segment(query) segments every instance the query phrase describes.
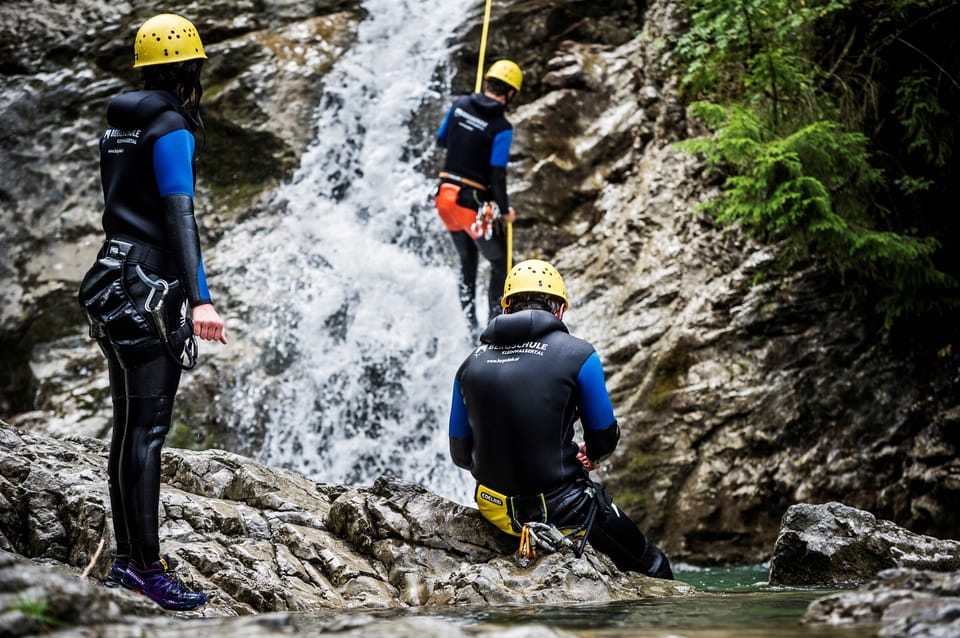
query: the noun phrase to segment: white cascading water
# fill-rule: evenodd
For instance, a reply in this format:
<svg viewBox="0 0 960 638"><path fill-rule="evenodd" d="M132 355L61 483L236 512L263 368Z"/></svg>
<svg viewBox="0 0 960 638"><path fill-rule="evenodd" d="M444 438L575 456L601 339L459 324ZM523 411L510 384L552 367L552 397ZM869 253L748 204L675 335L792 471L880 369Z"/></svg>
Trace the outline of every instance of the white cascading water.
<svg viewBox="0 0 960 638"><path fill-rule="evenodd" d="M369 0L363 4L368 16L359 28L358 40L325 77L318 138L303 158L297 177L280 191L272 214L238 225L218 245L215 264L229 264L228 284L233 298L243 304L237 337L257 346L263 355L237 375L238 387L224 390L237 428L262 427L264 449L249 451L261 461L295 469L320 482L367 485L383 473L395 474L460 503L471 502L472 478L449 461L446 428L453 374L471 346L458 301L455 257L448 237L427 196L436 181L417 165L433 148L433 135L449 99L447 74L451 36L465 16L463 4L449 0Z"/></svg>

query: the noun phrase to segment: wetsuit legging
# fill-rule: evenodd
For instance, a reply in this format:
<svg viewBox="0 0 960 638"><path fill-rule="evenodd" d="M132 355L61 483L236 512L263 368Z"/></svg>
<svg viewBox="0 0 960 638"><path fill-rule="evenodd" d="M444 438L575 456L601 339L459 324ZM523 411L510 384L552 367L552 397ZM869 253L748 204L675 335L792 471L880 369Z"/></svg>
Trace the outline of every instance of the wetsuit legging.
<svg viewBox="0 0 960 638"><path fill-rule="evenodd" d="M170 425L174 398L179 384L181 370L170 357L162 355L125 371L114 357L108 356L110 383L113 402L113 431L108 464L109 489L116 537L118 558L133 557L149 565L159 557L158 521L161 448Z"/></svg>
<svg viewBox="0 0 960 638"><path fill-rule="evenodd" d="M588 540L595 549L609 556L616 566L623 571L634 571L659 578L673 579L672 569L667 558L659 548L647 540L636 524L613 504L605 516L598 516L588 536ZM638 555L637 548L644 548Z"/></svg>
<svg viewBox="0 0 960 638"><path fill-rule="evenodd" d="M500 301L506 276L507 255L505 235L501 232L497 232L488 240L480 239L474 240L464 231L449 232L460 259L459 295L461 306L472 329L476 328L478 324L474 302L476 294L476 283L478 268L478 255L482 254L490 262L490 275L487 298L489 310L488 320L498 315L501 311Z"/></svg>

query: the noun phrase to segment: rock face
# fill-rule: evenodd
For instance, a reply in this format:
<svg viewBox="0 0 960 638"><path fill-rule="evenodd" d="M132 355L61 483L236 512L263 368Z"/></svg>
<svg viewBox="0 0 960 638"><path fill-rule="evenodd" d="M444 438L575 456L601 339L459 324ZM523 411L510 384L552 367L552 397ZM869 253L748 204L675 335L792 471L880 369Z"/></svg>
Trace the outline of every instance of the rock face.
<svg viewBox="0 0 960 638"><path fill-rule="evenodd" d="M550 258L564 275L573 302L568 318L573 332L593 342L603 360L624 440L599 476L624 508L672 558L708 563L766 561L786 508L799 502L840 500L919 532L950 539L960 535L960 402L960 356L955 345L924 334L884 337L877 322L845 306L838 288L814 267L788 275L773 269L777 246L762 247L696 213L696 205L716 191L718 179L672 143L702 133L686 116L669 42L687 26L678 3L668 0L601 3L510 0L498 4L489 54L515 52L529 79L511 117L517 133L509 183L520 215L515 237L515 256ZM0 4L0 283L0 416L22 428L105 437L108 401L102 359L86 338L73 293L98 239L94 212L100 208L96 145L104 100L135 82L128 70L130 34L154 8L146 3L15 1ZM215 255L223 224L235 219L266 218L273 186L288 177L313 135L323 73L352 42L362 13L360 1L266 1L257 3L208 2L195 7L211 57L207 88L208 156L224 160L201 165L199 190L212 195L201 204L205 249ZM253 455L257 444L224 429L215 407L220 385L231 387L230 364L214 364L178 397L177 419L206 434L200 441L184 436L178 445L218 446ZM476 62L465 46L454 52L460 91ZM464 42L477 42L480 16L474 16L462 35ZM403 596L420 597L412 583Z"/></svg>
<svg viewBox="0 0 960 638"><path fill-rule="evenodd" d="M228 452L167 449L163 452L163 484L161 492L161 543L185 584L210 593L208 605L186 616L229 616L268 612L477 604L600 602L690 593L690 585L619 572L605 556L589 551L579 561L570 554L546 554L531 568L521 568L509 555L516 550L516 540L499 534L473 509L452 503L413 484L386 476L367 488L317 484L296 473L260 465ZM87 568L94 579L104 578L112 560L112 523L106 486L106 446L102 440L76 436L63 440L33 435L0 427L0 550L75 571ZM132 593L116 590L91 592L76 585L69 590L89 598L91 623L116 612L143 615ZM11 577L6 592L21 592L28 579ZM74 608L54 601L59 611L69 618ZM21 563L6 556L3 564L16 571Z"/></svg>
<svg viewBox="0 0 960 638"><path fill-rule="evenodd" d="M868 582L884 569L907 568L945 572L960 570L960 542L915 534L888 521L878 519L871 514L836 502L820 505L801 504L790 507L785 514L770 564L770 584L775 585L833 585L846 586Z"/></svg>

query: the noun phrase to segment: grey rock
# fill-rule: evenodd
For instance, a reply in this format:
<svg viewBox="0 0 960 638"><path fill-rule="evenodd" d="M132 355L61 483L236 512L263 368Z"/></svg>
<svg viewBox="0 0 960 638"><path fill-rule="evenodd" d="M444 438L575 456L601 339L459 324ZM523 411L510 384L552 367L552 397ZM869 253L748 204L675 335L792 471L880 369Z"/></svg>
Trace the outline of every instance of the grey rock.
<svg viewBox="0 0 960 638"><path fill-rule="evenodd" d="M834 502L821 505L800 504L790 507L784 515L781 530L776 542L770 565L770 583L774 585L847 585L867 582L883 570L896 567L948 572L960 569L960 542L916 534L885 520L879 520L868 512Z"/></svg>
<svg viewBox="0 0 960 638"><path fill-rule="evenodd" d="M909 568L896 568L882 571L867 585L855 591L836 594L819 599L810 605L803 618L804 623L814 625L818 624L845 625L866 624L879 626L878 636L889 638L913 637L920 638L946 638L960 635L960 571L938 572Z"/></svg>
<svg viewBox="0 0 960 638"><path fill-rule="evenodd" d="M393 477L382 477L369 487L347 487L315 483L292 471L269 467L230 452L164 449L160 538L176 574L189 587L209 593L208 605L178 617L226 617L288 612L459 606L485 603L508 604L599 602L692 594L690 585L619 572L607 558L588 549L582 560L567 554L543 555L532 567L522 568L509 555L516 550L516 540L500 534L473 509L445 500L419 486ZM40 609L19 601L33 601L47 611L33 615L83 626L115 623L117 615L149 616L156 606L129 591L99 587L112 562L112 524L106 486L106 442L76 435L61 440L0 426L0 604L13 612L0 616L0 631L22 636L37 630L37 618L15 610Z"/></svg>

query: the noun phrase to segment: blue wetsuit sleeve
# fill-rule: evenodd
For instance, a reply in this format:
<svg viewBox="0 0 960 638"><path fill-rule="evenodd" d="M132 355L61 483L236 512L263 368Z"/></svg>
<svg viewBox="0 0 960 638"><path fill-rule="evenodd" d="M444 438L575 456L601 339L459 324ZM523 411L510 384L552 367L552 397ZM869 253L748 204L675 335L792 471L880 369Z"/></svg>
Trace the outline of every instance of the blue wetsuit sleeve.
<svg viewBox="0 0 960 638"><path fill-rule="evenodd" d="M154 170L160 197L171 195L183 195L194 196L194 184L192 163L193 159L195 141L193 135L185 129L179 129L166 134L155 141L153 152Z"/></svg>
<svg viewBox="0 0 960 638"><path fill-rule="evenodd" d="M490 186L492 196L502 214L507 214L510 204L506 184L506 168L509 157L509 152L512 139L512 129L508 129L496 135L493 141L490 159L491 170L490 175Z"/></svg>
<svg viewBox="0 0 960 638"><path fill-rule="evenodd" d="M602 364L597 353L593 352L582 365L577 378L577 383L580 394L580 404L581 422L585 430L591 430L596 431L605 429L615 422L614 414L610 398L605 385L605 379Z"/></svg>
<svg viewBox="0 0 960 638"><path fill-rule="evenodd" d="M211 302L211 298L205 274L194 210L193 198L194 194L193 157L195 141L193 135L185 129L177 129L157 139L153 149L154 171L159 192L164 202L167 232L170 238L172 251L191 307Z"/></svg>
<svg viewBox="0 0 960 638"><path fill-rule="evenodd" d="M472 469L472 457L473 437L467 414L466 406L460 388L459 379L454 380L449 423L449 441L451 457L456 466L466 469Z"/></svg>
<svg viewBox="0 0 960 638"><path fill-rule="evenodd" d="M494 138L491 149L490 165L496 167L506 167L508 163L510 149L512 142L512 129L507 129L497 134Z"/></svg>
<svg viewBox="0 0 960 638"><path fill-rule="evenodd" d="M453 111L453 106L447 112L437 132L437 139L438 143L443 144L446 140L447 130L450 118Z"/></svg>
<svg viewBox="0 0 960 638"><path fill-rule="evenodd" d="M592 461L597 462L609 456L614 450L619 440L620 430L614 415L611 401L605 385L605 378L601 362L597 353L593 352L582 365L577 378L577 385L580 397L579 406L581 423L583 427L587 456Z"/></svg>

